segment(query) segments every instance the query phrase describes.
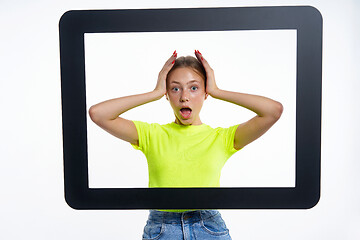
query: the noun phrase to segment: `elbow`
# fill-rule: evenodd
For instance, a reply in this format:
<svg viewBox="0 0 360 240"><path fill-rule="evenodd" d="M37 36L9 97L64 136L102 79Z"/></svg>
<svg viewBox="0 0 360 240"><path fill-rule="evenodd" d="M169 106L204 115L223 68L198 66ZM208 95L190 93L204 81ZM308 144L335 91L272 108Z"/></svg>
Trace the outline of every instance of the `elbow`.
<svg viewBox="0 0 360 240"><path fill-rule="evenodd" d="M277 121L281 116L283 112L283 106L280 102L276 102L274 105L273 115L276 120Z"/></svg>
<svg viewBox="0 0 360 240"><path fill-rule="evenodd" d="M88 112L91 120L95 123L98 123L100 120L99 114L97 109L95 105L91 106Z"/></svg>

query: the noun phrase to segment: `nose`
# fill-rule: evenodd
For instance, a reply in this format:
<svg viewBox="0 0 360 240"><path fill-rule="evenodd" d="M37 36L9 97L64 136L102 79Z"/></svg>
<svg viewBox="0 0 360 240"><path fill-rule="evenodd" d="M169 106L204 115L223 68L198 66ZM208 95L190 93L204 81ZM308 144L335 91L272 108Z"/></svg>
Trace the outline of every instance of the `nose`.
<svg viewBox="0 0 360 240"><path fill-rule="evenodd" d="M189 98L186 93L183 92L181 95L180 101L183 102L189 101Z"/></svg>

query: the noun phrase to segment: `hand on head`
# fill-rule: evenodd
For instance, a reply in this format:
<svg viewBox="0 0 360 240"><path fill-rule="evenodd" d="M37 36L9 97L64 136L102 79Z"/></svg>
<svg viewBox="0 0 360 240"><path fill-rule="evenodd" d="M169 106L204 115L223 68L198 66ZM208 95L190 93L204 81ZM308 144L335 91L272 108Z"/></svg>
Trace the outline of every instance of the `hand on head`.
<svg viewBox="0 0 360 240"><path fill-rule="evenodd" d="M199 50L195 50L195 55L198 60L203 66L205 70L206 74L206 93L212 95L218 88L216 84L215 79L214 72L207 61L200 52ZM162 95L166 95L167 90L166 87L166 83L167 75L174 65L175 61L177 58L177 54L176 50L175 50L172 55L165 63L163 67L159 73L157 83L155 90L160 91Z"/></svg>
<svg viewBox="0 0 360 240"><path fill-rule="evenodd" d="M177 57L177 55L176 50L175 50L172 55L165 63L163 67L159 73L158 78L157 84L155 88L155 90L160 91L162 95L166 95L166 80L168 72L170 71L174 64Z"/></svg>
<svg viewBox="0 0 360 240"><path fill-rule="evenodd" d="M195 55L197 58L202 64L203 65L206 72L206 80L207 78L206 87L206 93L210 94L210 95L214 94L215 91L219 89L216 84L215 80L214 71L210 66L209 63L208 63L200 52L199 50L195 50Z"/></svg>

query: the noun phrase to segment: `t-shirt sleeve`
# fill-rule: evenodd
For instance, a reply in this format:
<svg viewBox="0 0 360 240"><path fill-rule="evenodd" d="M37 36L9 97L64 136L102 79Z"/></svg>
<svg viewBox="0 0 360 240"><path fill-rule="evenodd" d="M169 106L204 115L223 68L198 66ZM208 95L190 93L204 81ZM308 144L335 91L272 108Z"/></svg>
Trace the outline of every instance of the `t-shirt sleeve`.
<svg viewBox="0 0 360 240"><path fill-rule="evenodd" d="M138 135L139 142L139 146L132 144L131 144L135 150L140 150L145 153L147 151L148 147L150 131L151 124L144 122L140 121L136 121L132 120L135 125Z"/></svg>
<svg viewBox="0 0 360 240"><path fill-rule="evenodd" d="M223 128L222 131L222 135L225 147L226 152L228 152L230 156L241 149L238 150L234 148L234 141L235 133L237 129L237 127L241 124L237 124L237 125L232 126L228 128Z"/></svg>

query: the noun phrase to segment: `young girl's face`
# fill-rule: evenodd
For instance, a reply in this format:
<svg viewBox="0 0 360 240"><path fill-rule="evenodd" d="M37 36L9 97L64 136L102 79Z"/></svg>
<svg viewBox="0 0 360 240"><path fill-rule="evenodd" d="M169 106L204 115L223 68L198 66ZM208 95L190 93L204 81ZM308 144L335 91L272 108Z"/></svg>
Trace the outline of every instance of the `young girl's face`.
<svg viewBox="0 0 360 240"><path fill-rule="evenodd" d="M167 94L166 98L169 100L170 104L173 109L175 116L175 123L182 125L198 125L202 124L199 115L201 109L204 101L207 97L205 90L204 82L205 80L197 73L191 68L185 67L179 67L171 72L168 76L167 89Z"/></svg>

